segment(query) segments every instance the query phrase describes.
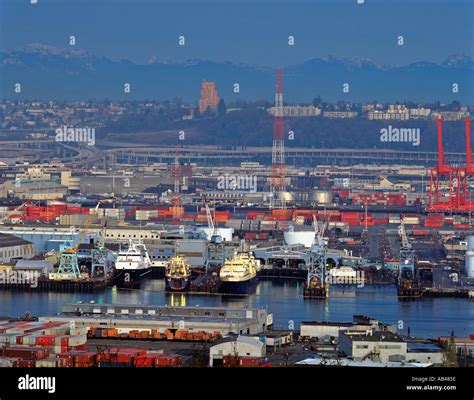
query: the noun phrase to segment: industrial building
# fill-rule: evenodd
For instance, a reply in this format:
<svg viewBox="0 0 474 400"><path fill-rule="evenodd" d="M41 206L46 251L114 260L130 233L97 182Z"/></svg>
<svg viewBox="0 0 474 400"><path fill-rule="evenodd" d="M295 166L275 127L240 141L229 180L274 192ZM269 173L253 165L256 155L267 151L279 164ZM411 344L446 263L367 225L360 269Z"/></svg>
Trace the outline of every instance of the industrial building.
<svg viewBox="0 0 474 400"><path fill-rule="evenodd" d="M28 259L34 256L34 250L32 242L9 234L0 233L0 263L11 263L13 260Z"/></svg>
<svg viewBox="0 0 474 400"><path fill-rule="evenodd" d="M34 252L44 252L52 250L59 250L59 246L66 241L70 241L77 242L80 237L80 230L67 227L60 227L44 226L40 227L26 226L0 226L0 234L8 234L8 236L12 236L31 243L34 250ZM91 229L87 231L87 235L98 235L98 230Z"/></svg>
<svg viewBox="0 0 474 400"><path fill-rule="evenodd" d="M264 357L266 354L266 346L264 342L249 336L238 335L240 336L232 336L223 338L216 341L214 343L210 348L209 365L211 367L216 366L220 366L224 356L249 357Z"/></svg>
<svg viewBox="0 0 474 400"><path fill-rule="evenodd" d="M165 183L171 183L170 178L166 176L154 175L145 175L142 171L129 174L121 174L117 173L109 174L84 175L80 177L80 192L85 195L89 194L106 193L114 193L114 195L126 195L132 193L141 193L150 188L153 188Z"/></svg>
<svg viewBox="0 0 474 400"><path fill-rule="evenodd" d="M219 331L221 335L236 334L242 334L251 335L260 333L268 329L272 324L272 315L267 313L266 309L235 308L217 307L178 307L142 305L80 303L64 305L60 314L52 316L39 317L43 321L75 321L76 326L117 328L120 333L125 333L135 329L144 330L155 329L162 333L169 329L185 329L192 332L201 331L211 333Z"/></svg>
<svg viewBox="0 0 474 400"><path fill-rule="evenodd" d="M438 364L442 364L442 354L440 350L434 351L408 351L408 342L402 338L399 334L386 331L378 331L371 329L366 331L354 330L341 330L339 333L338 348L340 353L349 358L358 361L370 360L384 362L414 362Z"/></svg>
<svg viewBox="0 0 474 400"><path fill-rule="evenodd" d="M59 180L48 179L37 180L30 180L20 181L22 180L5 181L0 187L0 197L6 198L10 193L14 193L16 197L22 199L45 200L53 200L59 198L61 198L67 194L68 188L60 184Z"/></svg>
<svg viewBox="0 0 474 400"><path fill-rule="evenodd" d="M395 327L390 325L385 324L376 319L363 315L354 315L352 322L342 322L320 321L301 321L300 336L307 338L316 338L320 340L331 337L337 340L341 331L360 331L365 332L372 329L378 331L396 333L397 331Z"/></svg>
<svg viewBox="0 0 474 400"><path fill-rule="evenodd" d="M37 272L41 276L48 276L49 272L53 272L53 266L48 261L42 260L26 260L18 260L12 269L16 271L29 272Z"/></svg>
<svg viewBox="0 0 474 400"><path fill-rule="evenodd" d="M340 331L347 330L365 331L371 328L371 324L364 323L362 324L355 324L351 322L329 322L323 321L319 322L305 321L301 322L300 335L305 338L313 338L317 339L322 340L333 338L337 339Z"/></svg>

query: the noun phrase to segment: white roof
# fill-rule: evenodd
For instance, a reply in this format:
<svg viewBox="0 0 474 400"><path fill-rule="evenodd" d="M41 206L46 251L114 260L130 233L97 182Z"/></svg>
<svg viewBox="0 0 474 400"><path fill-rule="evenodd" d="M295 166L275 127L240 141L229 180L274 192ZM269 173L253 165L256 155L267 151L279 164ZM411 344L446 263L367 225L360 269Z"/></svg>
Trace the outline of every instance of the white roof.
<svg viewBox="0 0 474 400"><path fill-rule="evenodd" d="M429 367L433 365L432 363L396 362L387 361L385 362L379 362L370 360L360 361L356 361L348 359L332 359L318 357L305 359L296 363L296 365L324 365L331 366L364 367L397 367L418 368L422 368Z"/></svg>

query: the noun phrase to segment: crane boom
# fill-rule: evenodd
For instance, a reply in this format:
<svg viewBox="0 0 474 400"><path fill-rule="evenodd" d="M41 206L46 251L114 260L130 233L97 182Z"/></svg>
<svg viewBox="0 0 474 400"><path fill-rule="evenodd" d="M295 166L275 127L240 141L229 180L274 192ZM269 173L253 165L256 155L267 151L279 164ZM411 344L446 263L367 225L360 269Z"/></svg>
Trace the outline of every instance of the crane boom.
<svg viewBox="0 0 474 400"><path fill-rule="evenodd" d="M203 200L205 207L207 218L208 226L214 233L215 227L215 226L212 214L209 207L205 197L203 195Z"/></svg>
<svg viewBox="0 0 474 400"><path fill-rule="evenodd" d="M401 242L402 249L406 249L407 250L411 249L411 245L409 242L404 224L403 219L402 221L399 228L399 234L401 238Z"/></svg>
<svg viewBox="0 0 474 400"><path fill-rule="evenodd" d="M75 246L65 250L65 253L69 254L76 253L87 231L92 224L98 211L100 205L102 201L102 200L98 202L98 203L91 214L87 220L85 225L81 231L80 237Z"/></svg>

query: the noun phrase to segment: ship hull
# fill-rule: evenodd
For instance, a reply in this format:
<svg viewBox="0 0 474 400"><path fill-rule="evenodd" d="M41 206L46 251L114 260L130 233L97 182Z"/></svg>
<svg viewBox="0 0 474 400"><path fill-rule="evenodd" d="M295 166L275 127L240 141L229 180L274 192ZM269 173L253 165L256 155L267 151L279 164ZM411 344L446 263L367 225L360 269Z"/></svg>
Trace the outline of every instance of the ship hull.
<svg viewBox="0 0 474 400"><path fill-rule="evenodd" d="M146 268L131 270L124 270L126 269L116 270L113 279L114 284L119 287L133 287L138 286L145 280L151 278L152 268Z"/></svg>
<svg viewBox="0 0 474 400"><path fill-rule="evenodd" d="M255 288L257 283L257 278L256 276L251 279L243 281L221 281L219 289L219 293L232 294L248 294L252 292Z"/></svg>
<svg viewBox="0 0 474 400"><path fill-rule="evenodd" d="M189 279L172 279L166 278L166 288L171 291L176 292L186 291L189 285Z"/></svg>

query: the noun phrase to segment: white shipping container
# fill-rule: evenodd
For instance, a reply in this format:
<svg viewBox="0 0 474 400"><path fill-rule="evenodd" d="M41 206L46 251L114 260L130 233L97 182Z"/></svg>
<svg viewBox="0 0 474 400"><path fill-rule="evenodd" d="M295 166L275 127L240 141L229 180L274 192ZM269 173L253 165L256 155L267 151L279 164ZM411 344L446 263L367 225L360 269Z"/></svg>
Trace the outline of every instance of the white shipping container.
<svg viewBox="0 0 474 400"><path fill-rule="evenodd" d="M123 209L105 209L105 215L113 217L113 216L118 217L116 216L121 216L125 215L125 210Z"/></svg>
<svg viewBox="0 0 474 400"><path fill-rule="evenodd" d="M28 336L24 336L23 339L23 345L34 345L36 344L36 340L37 336L35 335L30 335Z"/></svg>
<svg viewBox="0 0 474 400"><path fill-rule="evenodd" d="M74 336L75 335L87 335L88 328L86 327L77 327L79 328L71 329L69 333L69 334Z"/></svg>
<svg viewBox="0 0 474 400"><path fill-rule="evenodd" d="M58 354L62 353L63 349L60 345L57 345L53 347L53 353Z"/></svg>
<svg viewBox="0 0 474 400"><path fill-rule="evenodd" d="M11 357L0 357L0 366L1 368L8 367L15 367L17 363L18 359L19 358Z"/></svg>
<svg viewBox="0 0 474 400"><path fill-rule="evenodd" d="M62 340L63 338L67 338L70 336L68 335L61 335L63 336L59 336L55 338L55 345L57 346L61 346Z"/></svg>
<svg viewBox="0 0 474 400"><path fill-rule="evenodd" d="M420 218L418 217L404 217L403 220L404 224L411 225L418 225L420 222Z"/></svg>
<svg viewBox="0 0 474 400"><path fill-rule="evenodd" d="M77 335L73 336L70 336L68 339L68 346L77 346L81 345L86 344L87 340L87 339L86 335Z"/></svg>
<svg viewBox="0 0 474 400"><path fill-rule="evenodd" d="M16 342L16 338L18 335L19 334L9 333L3 333L5 334L0 334L0 344L4 344L7 345L12 343L15 344Z"/></svg>
<svg viewBox="0 0 474 400"><path fill-rule="evenodd" d="M47 359L37 360L35 364L36 367L41 368L53 368L57 367L59 362L58 359L54 358L49 358Z"/></svg>
<svg viewBox="0 0 474 400"><path fill-rule="evenodd" d="M68 325L63 327L56 327L48 329L45 329L44 334L51 335L49 334L56 335L64 335L68 333L69 329Z"/></svg>

